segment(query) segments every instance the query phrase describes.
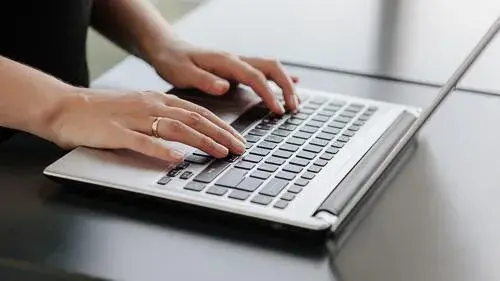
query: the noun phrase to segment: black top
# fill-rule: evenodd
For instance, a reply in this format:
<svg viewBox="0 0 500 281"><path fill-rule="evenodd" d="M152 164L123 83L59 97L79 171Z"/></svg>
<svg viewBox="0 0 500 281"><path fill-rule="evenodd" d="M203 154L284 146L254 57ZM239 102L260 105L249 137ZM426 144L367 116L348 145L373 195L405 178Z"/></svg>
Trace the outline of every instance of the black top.
<svg viewBox="0 0 500 281"><path fill-rule="evenodd" d="M2 4L0 10L0 55L33 67L50 74L68 83L79 86L89 86L89 78L85 53L86 45L87 30L90 23L90 17L92 5L92 0L25 0L21 1L8 1ZM5 133L0 129L0 141Z"/></svg>

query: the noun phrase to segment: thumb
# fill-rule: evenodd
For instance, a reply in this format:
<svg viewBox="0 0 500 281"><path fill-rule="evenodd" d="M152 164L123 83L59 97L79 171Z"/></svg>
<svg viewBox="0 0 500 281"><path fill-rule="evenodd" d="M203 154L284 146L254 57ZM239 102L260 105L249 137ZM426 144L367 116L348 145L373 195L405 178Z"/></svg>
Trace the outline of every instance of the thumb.
<svg viewBox="0 0 500 281"><path fill-rule="evenodd" d="M209 94L216 95L223 95L228 91L230 87L230 83L226 80L219 77L202 69L198 68L193 68L193 69L189 76L190 81L186 81L187 83L196 88Z"/></svg>

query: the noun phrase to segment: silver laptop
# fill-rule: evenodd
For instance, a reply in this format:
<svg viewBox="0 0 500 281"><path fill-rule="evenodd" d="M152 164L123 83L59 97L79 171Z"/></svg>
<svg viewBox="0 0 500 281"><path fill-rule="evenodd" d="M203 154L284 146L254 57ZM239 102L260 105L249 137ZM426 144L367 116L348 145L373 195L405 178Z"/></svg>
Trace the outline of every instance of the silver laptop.
<svg viewBox="0 0 500 281"><path fill-rule="evenodd" d="M100 150L80 147L72 151L45 169L44 174L53 178L88 183L104 189L114 189L156 197L268 222L276 226L338 235L356 213L368 204L378 186L397 165L411 145L417 132L441 103L453 90L461 78L494 36L500 25L498 20L451 77L427 110L340 94L307 89L297 89L303 101L299 112L280 116L273 115L263 106L258 97L247 88L241 87L229 95L219 98L176 91L171 92L196 102L212 110L244 135L247 141L247 152L241 156L229 156L224 159L215 159L203 152L179 143L169 142L165 144L184 152L186 157L184 162L176 166L128 151Z"/></svg>

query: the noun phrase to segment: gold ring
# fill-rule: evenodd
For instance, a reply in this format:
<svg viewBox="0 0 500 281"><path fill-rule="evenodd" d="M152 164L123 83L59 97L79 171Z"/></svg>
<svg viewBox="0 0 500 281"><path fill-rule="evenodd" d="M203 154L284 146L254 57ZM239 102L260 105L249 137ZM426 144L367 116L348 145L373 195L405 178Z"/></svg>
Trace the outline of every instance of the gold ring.
<svg viewBox="0 0 500 281"><path fill-rule="evenodd" d="M158 133L158 130L159 122L161 119L161 117L155 117L155 118L152 124L152 134L154 137L159 138L160 137Z"/></svg>

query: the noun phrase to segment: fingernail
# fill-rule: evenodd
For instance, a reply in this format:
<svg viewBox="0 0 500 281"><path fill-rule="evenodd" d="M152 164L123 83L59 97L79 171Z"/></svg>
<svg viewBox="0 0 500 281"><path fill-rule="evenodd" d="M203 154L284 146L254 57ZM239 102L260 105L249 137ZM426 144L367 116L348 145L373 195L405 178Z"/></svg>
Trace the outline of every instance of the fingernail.
<svg viewBox="0 0 500 281"><path fill-rule="evenodd" d="M236 153L241 155L242 154L244 153L246 149L244 144L240 142L237 142L236 147Z"/></svg>
<svg viewBox="0 0 500 281"><path fill-rule="evenodd" d="M172 150L170 154L171 156L174 160L174 161L179 162L183 160L184 159L184 155L179 152Z"/></svg>
<svg viewBox="0 0 500 281"><path fill-rule="evenodd" d="M227 91L229 87L229 83L227 81L221 80L216 80L214 84L214 90L215 90L217 94L222 94Z"/></svg>

